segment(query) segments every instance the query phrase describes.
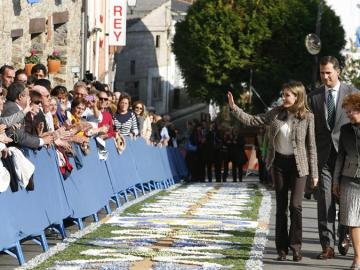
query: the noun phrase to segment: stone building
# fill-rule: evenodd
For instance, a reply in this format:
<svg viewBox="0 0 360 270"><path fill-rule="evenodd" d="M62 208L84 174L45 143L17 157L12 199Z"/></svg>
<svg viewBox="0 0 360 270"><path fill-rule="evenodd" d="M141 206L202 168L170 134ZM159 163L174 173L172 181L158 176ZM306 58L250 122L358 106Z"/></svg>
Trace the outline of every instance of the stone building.
<svg viewBox="0 0 360 270"><path fill-rule="evenodd" d="M73 83L77 81L80 74L81 63L82 25L82 9L83 1L79 0L18 0L14 1L6 0L0 1L0 37L2 49L0 51L0 65L5 64L14 65L16 69L24 67L24 57L28 55L31 49L35 49L40 57L43 64L47 65L47 56L55 50L60 51L62 59L60 73L49 75L49 79L53 82L53 85L61 84L71 89Z"/></svg>
<svg viewBox="0 0 360 270"><path fill-rule="evenodd" d="M135 99L141 99L149 106L156 108L157 112L164 113L168 111L168 95L170 87L170 66L171 42L170 38L171 22L171 1L167 0L149 0L145 1L138 1L134 10L128 10L127 25L127 33L126 46L115 57L115 61L117 66L116 71L114 89L127 92Z"/></svg>
<svg viewBox="0 0 360 270"><path fill-rule="evenodd" d="M116 71L114 89L119 91L123 91L129 93L133 99L141 99L149 107L153 107L159 114L168 113L173 114L176 110L193 105L186 92L181 74L176 62L175 56L172 51L171 45L175 34L175 27L176 22L183 19L192 1L176 0L148 0L144 1L138 0L136 6L133 10L129 9L127 16L127 35L126 46L122 48L120 52L115 55Z"/></svg>

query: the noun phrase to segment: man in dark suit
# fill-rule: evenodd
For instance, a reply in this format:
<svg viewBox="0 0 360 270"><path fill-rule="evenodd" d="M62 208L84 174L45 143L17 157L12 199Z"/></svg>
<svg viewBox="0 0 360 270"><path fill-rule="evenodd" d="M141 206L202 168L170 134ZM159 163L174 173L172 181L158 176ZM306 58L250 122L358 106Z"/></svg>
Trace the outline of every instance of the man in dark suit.
<svg viewBox="0 0 360 270"><path fill-rule="evenodd" d="M9 116L17 112L26 107L29 101L29 91L23 83L15 82L9 86L8 91L7 97L7 101L4 105L4 109L1 116ZM20 146L24 146L30 148L36 149L46 144L50 144L53 140L53 135L48 135L41 138L30 134L25 131L25 120L23 120L20 127L16 128L12 127L7 130L7 135L12 138L14 142Z"/></svg>
<svg viewBox="0 0 360 270"><path fill-rule="evenodd" d="M318 155L319 181L317 193L318 219L318 226L320 242L322 247L322 252L318 255L318 259L329 259L334 257L335 235L335 223L336 211L335 198L332 191L333 176L336 158L338 150L338 145L341 126L349 122L345 112L342 107L342 102L345 95L353 91L358 90L339 81L340 69L338 60L334 57L330 56L324 56L320 62L320 75L323 85L319 88L309 94L309 104L315 116L315 130L317 151ZM339 251L342 255L346 255L348 248L347 228L343 226L339 225L338 231L339 235Z"/></svg>

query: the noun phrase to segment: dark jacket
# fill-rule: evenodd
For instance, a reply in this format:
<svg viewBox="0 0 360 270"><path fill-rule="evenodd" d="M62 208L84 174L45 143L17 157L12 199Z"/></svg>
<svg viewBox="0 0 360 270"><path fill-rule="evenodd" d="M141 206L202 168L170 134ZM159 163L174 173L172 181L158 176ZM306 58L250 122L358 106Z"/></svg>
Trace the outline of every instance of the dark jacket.
<svg viewBox="0 0 360 270"><path fill-rule="evenodd" d="M360 128L349 123L342 126L340 130L339 147L334 173L334 183L339 185L342 176L346 176L352 178L360 178Z"/></svg>
<svg viewBox="0 0 360 270"><path fill-rule="evenodd" d="M329 157L331 149L331 144L338 152L338 146L340 131L341 126L349 122L349 121L343 108L342 107L343 98L348 94L354 91L358 90L346 84L341 83L337 99L335 121L334 127L331 131L327 122L325 112L326 100L325 85L316 90L310 93L308 97L309 101L309 105L315 117L315 128L316 142L318 157L318 167L320 171L327 161Z"/></svg>

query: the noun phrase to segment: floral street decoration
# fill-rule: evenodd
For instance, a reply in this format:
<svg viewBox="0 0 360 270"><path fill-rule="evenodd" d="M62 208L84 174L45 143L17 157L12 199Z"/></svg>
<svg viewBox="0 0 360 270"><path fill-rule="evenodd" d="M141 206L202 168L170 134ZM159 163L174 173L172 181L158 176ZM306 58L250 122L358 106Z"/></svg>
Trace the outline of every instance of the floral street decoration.
<svg viewBox="0 0 360 270"><path fill-rule="evenodd" d="M87 241L88 248L79 252L79 259L83 256L91 258L87 260L71 260L57 261L52 269L142 269L142 263L146 262L151 264L151 269L158 270L172 269L187 270L204 270L241 269L231 263L231 258L226 266L222 262L226 261L227 255L223 250L241 250L244 245L243 240L235 237L233 233L249 230L254 230L259 227L259 222L241 217L242 212L249 208L249 202L255 195L254 189L249 187L245 184L234 184L226 183L216 187L212 184L200 184L174 190L165 196L160 198L155 202L144 204L138 212L124 216L114 215L104 224L109 227L108 233L104 236L92 238ZM255 269L260 269L261 265L257 263ZM247 262L246 265L254 265L254 262ZM251 257L256 256L252 250ZM191 196L184 196L184 194L191 194ZM258 259L260 254L256 254Z"/></svg>

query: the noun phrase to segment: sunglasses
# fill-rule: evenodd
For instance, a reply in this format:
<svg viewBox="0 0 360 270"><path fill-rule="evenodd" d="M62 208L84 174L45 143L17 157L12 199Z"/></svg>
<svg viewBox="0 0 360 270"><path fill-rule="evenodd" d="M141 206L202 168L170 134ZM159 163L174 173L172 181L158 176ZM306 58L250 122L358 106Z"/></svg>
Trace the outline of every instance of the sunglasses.
<svg viewBox="0 0 360 270"><path fill-rule="evenodd" d="M106 98L99 97L99 100L102 101L108 101L110 99Z"/></svg>
<svg viewBox="0 0 360 270"><path fill-rule="evenodd" d="M141 107L135 107L135 109L138 109L143 110L143 108Z"/></svg>
<svg viewBox="0 0 360 270"><path fill-rule="evenodd" d="M38 101L33 101L30 103L37 105L41 104L41 100L36 100Z"/></svg>
<svg viewBox="0 0 360 270"><path fill-rule="evenodd" d="M0 96L3 96L5 94L2 92L0 92Z"/></svg>

